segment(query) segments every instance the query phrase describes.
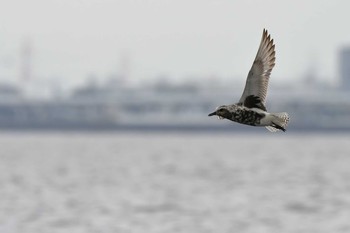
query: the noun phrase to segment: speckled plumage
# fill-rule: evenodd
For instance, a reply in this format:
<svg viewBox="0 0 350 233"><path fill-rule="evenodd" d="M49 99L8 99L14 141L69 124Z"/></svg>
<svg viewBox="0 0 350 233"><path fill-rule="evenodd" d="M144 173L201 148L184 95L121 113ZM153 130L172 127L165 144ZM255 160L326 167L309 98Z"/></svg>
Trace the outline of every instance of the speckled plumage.
<svg viewBox="0 0 350 233"><path fill-rule="evenodd" d="M253 126L257 126L259 125L261 120L265 115L264 113L258 113L258 112L243 106L239 106L239 105L234 104L232 105L226 106L228 110L231 114L231 118L227 118L230 120L239 123Z"/></svg>

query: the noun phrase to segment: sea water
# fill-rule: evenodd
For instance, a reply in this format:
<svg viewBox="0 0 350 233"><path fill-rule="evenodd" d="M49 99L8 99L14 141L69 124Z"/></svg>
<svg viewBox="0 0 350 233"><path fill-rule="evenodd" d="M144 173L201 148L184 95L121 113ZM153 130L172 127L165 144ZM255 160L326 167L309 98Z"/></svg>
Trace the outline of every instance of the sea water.
<svg viewBox="0 0 350 233"><path fill-rule="evenodd" d="M40 132L14 133L2 132L0 138L0 232L11 233L99 232L171 233L180 232L196 233L215 232L270 232L311 233L350 232L350 134L306 134L288 133L272 134L268 132L259 134L235 133L124 133L56 133Z"/></svg>

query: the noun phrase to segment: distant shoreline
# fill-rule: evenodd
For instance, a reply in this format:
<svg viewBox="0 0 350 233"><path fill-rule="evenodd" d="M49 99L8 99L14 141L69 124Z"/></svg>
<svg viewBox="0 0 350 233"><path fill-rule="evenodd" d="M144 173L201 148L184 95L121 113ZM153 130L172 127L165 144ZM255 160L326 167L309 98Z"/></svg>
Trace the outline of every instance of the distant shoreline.
<svg viewBox="0 0 350 233"><path fill-rule="evenodd" d="M67 132L127 132L204 132L219 132L232 133L260 133L266 130L262 127L253 127L237 125L210 126L196 125L131 125L93 124L89 125L83 124L71 124L43 125L39 124L33 125L14 125L0 125L0 131L51 131L58 132L62 131ZM287 132L306 133L325 133L329 132L350 133L350 128L338 128L332 127L328 128L312 127L296 127L290 126L287 130Z"/></svg>

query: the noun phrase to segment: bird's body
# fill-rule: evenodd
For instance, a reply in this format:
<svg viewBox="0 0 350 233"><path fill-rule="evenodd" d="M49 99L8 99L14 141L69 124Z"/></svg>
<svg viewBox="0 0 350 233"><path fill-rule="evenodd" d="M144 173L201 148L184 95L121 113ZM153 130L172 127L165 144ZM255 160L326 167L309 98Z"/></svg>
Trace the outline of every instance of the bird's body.
<svg viewBox="0 0 350 233"><path fill-rule="evenodd" d="M243 124L254 126L258 126L261 122L261 119L265 117L265 112L259 109L253 108L247 108L247 107L234 104L230 105L225 106L228 111L226 119Z"/></svg>
<svg viewBox="0 0 350 233"><path fill-rule="evenodd" d="M210 116L217 115L220 119L224 118L239 123L254 126L265 126L269 131L274 132L281 130L285 132L289 119L287 112L277 113L269 113L265 107L268 84L270 74L275 64L275 53L273 41L264 29L262 38L256 57L248 74L244 91L238 103L227 105L223 105L217 108L215 112L208 115Z"/></svg>
<svg viewBox="0 0 350 233"><path fill-rule="evenodd" d="M289 118L287 113L270 113L259 108L249 108L242 105L234 104L229 105L224 105L219 107L216 111L220 119L224 119L223 118L239 123L252 126L265 126L269 131L274 132L280 130L285 131L286 124L288 123Z"/></svg>

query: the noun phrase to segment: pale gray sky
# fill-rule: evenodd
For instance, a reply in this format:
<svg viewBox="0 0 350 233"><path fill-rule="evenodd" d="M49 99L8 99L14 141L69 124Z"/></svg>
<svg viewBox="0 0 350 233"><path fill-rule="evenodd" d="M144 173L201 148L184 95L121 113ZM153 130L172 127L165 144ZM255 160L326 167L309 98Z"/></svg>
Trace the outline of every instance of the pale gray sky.
<svg viewBox="0 0 350 233"><path fill-rule="evenodd" d="M316 66L319 75L330 80L337 77L337 52L342 45L350 45L350 1L342 0L289 0L283 1L268 0L94 0L0 0L0 80L18 79L20 44L29 38L33 44L33 75L42 78L60 78L71 84L82 82L90 72L102 77L118 70L121 53L129 54L132 79L145 80L165 73L177 79L193 75L215 75L245 79L257 50L263 28L267 28L275 40L277 53L277 62L272 74L278 81L297 79L311 66Z"/></svg>

